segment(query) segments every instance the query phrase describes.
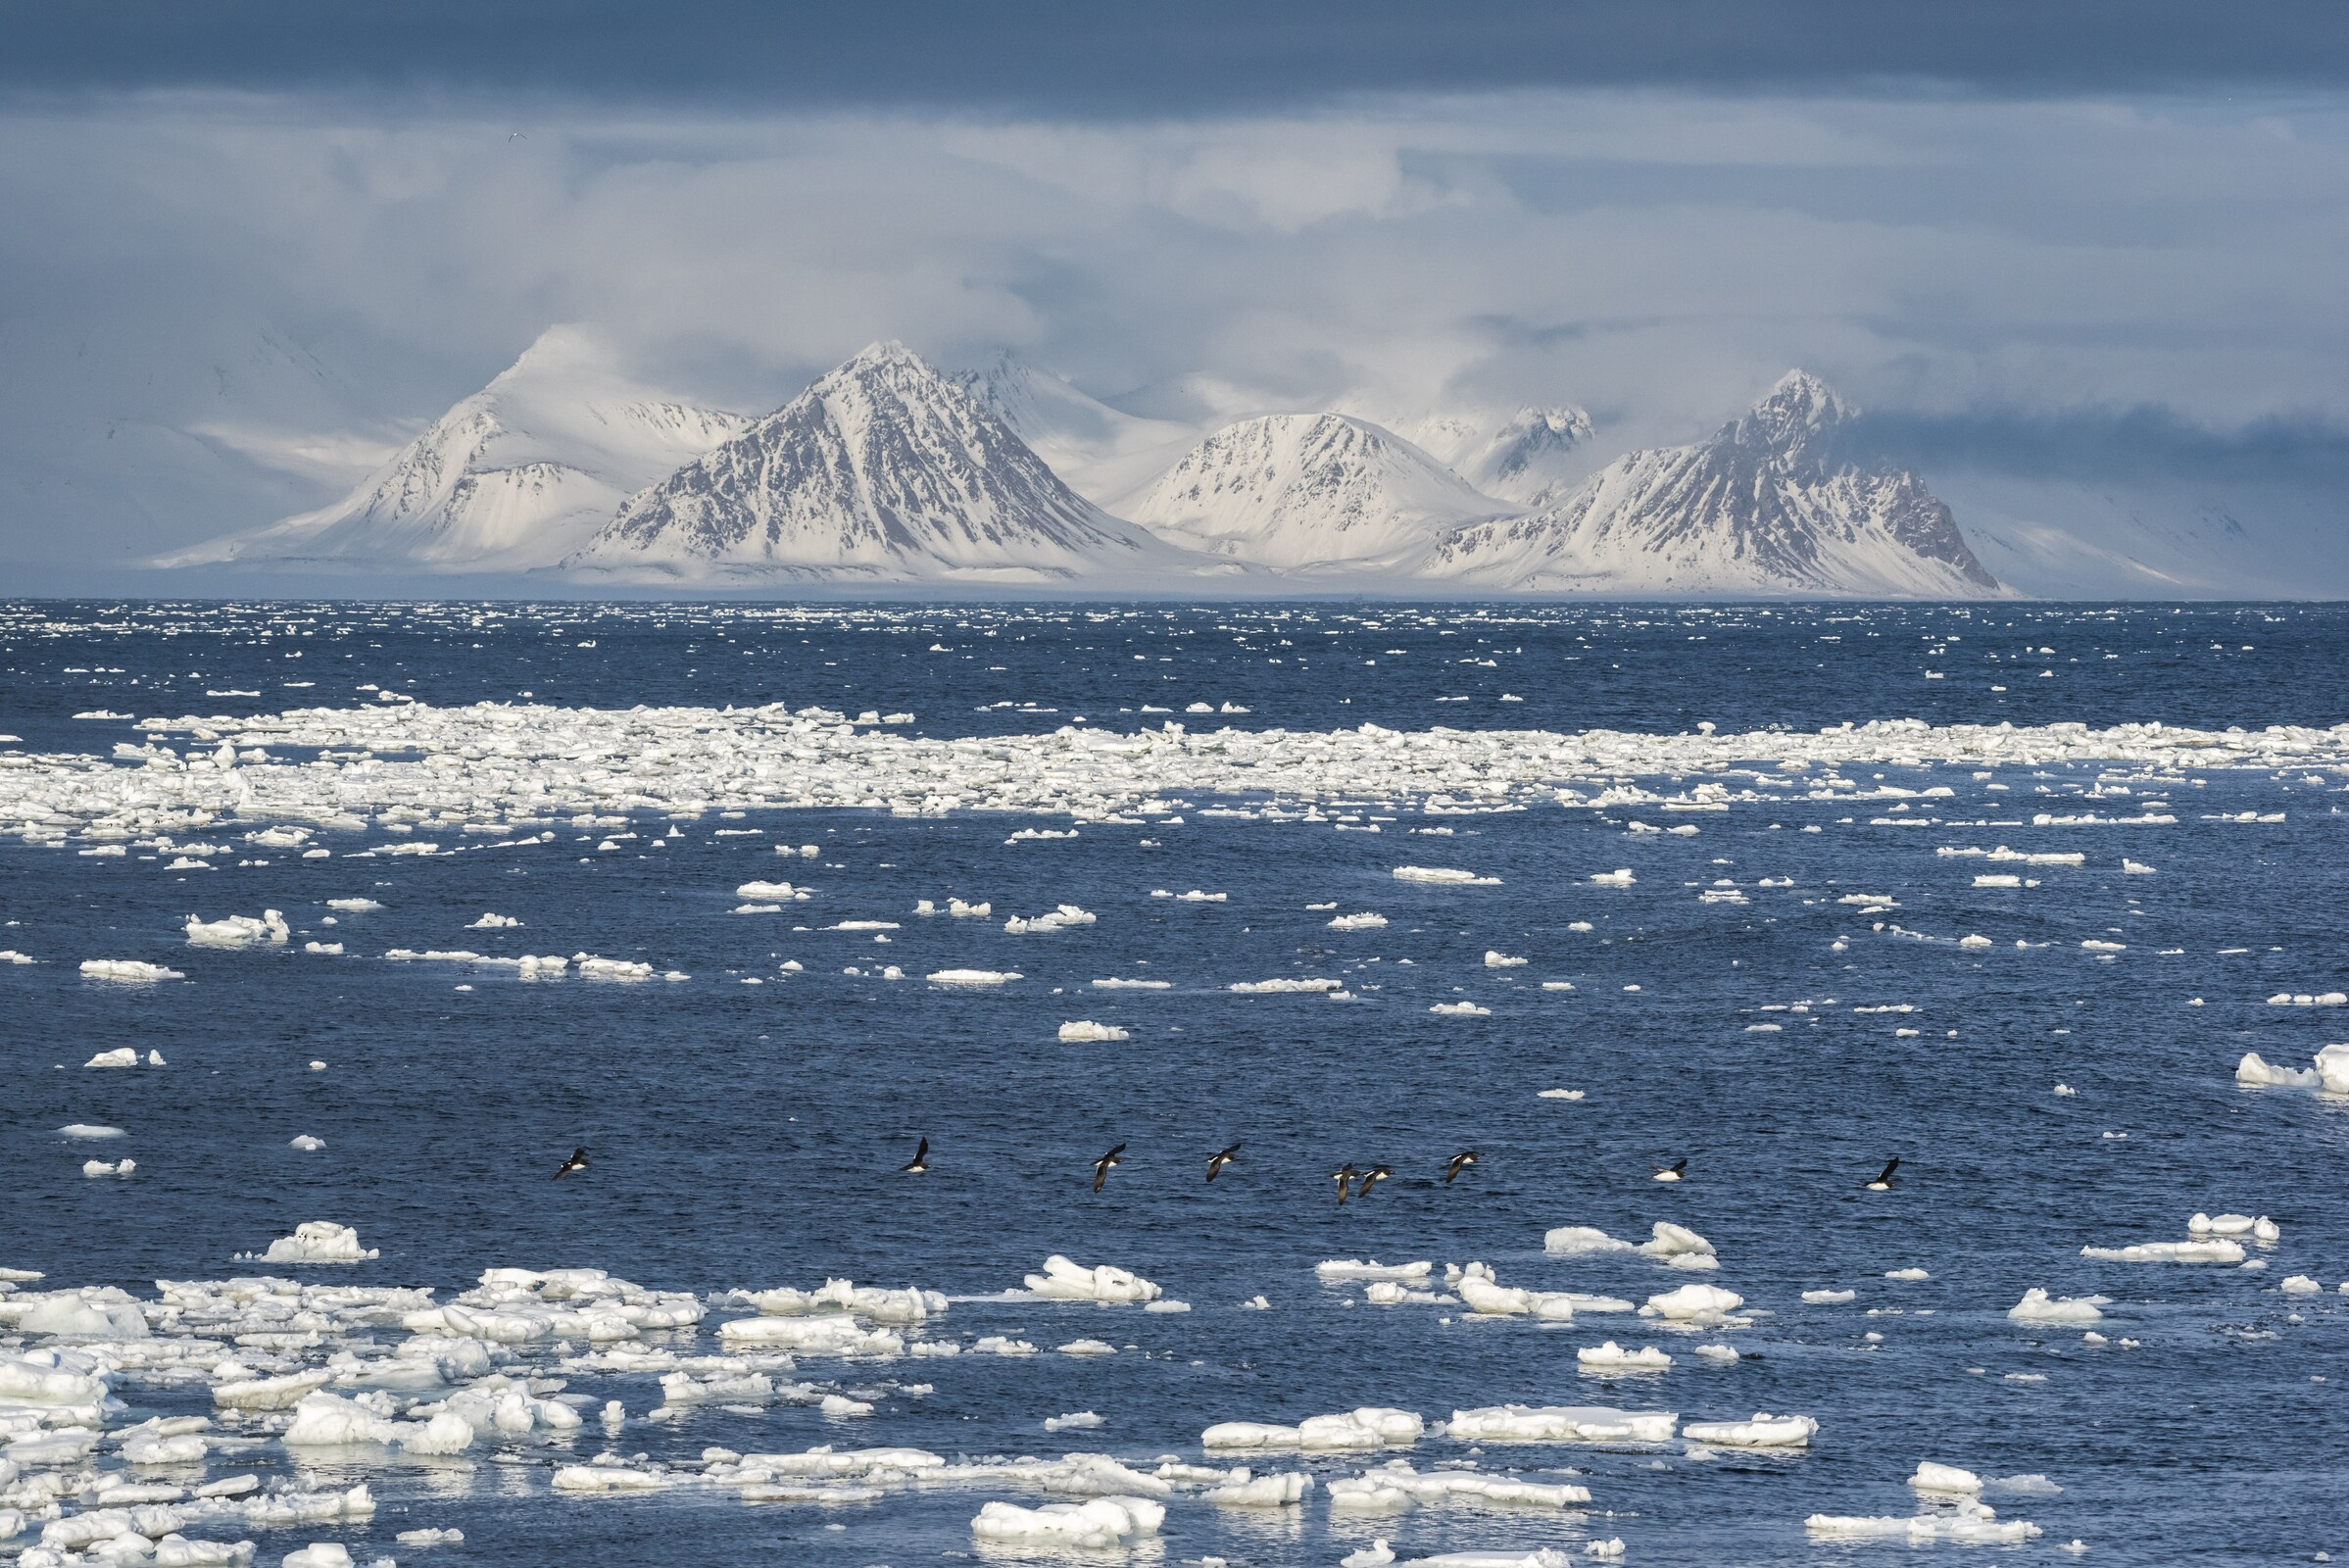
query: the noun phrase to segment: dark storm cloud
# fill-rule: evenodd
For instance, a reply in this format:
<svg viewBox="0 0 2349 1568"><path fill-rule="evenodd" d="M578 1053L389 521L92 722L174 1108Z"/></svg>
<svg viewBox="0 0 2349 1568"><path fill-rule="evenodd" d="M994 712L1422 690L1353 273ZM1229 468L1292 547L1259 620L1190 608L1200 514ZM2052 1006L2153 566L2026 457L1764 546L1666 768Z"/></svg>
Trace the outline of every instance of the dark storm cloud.
<svg viewBox="0 0 2349 1568"><path fill-rule="evenodd" d="M997 4L441 0L335 4L313 0L115 0L87 4L0 0L0 87L45 91L199 87L577 94L646 103L968 107L1117 118L1262 107L1349 93L1631 85L1732 90L1884 90L1921 81L1996 95L2338 85L2349 80L2349 32L2336 0L1201 0L1125 5L1064 0Z"/></svg>
<svg viewBox="0 0 2349 1568"><path fill-rule="evenodd" d="M1989 406L1953 414L1890 411L1864 413L1848 429L1853 452L1928 472L1958 468L2101 483L2277 484L2319 488L2349 495L2349 427L2314 415L2269 415L2229 428L2205 424L2158 403L2122 408L2080 408L2050 411Z"/></svg>

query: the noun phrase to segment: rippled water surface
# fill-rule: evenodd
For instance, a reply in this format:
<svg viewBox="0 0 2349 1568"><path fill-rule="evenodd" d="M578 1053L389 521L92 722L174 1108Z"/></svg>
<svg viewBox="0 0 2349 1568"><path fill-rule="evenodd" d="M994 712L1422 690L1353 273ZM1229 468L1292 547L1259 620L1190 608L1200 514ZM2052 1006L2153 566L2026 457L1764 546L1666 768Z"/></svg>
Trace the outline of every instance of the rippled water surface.
<svg viewBox="0 0 2349 1568"><path fill-rule="evenodd" d="M1685 775L1577 780L1580 799L1425 799L1205 797L1115 821L988 811L495 809L434 797L437 829L384 801L289 848L256 844L260 816L111 838L12 806L1 827L0 972L0 1266L46 1274L14 1294L269 1274L313 1286L427 1287L445 1303L493 1267L588 1268L701 1301L699 1329L634 1333L634 1371L566 1339L501 1346L499 1370L584 1410L578 1429L482 1435L459 1456L279 1444L284 1415L218 1415L204 1463L136 1472L142 1485L369 1486L372 1519L285 1529L191 1515L188 1537L255 1542L266 1564L313 1539L410 1563L908 1563L1041 1551L973 1538L982 1503L1071 1501L1006 1472L879 1482L870 1497L755 1502L708 1479L704 1452L914 1447L952 1462L1105 1453L1167 1489L1159 1531L1088 1560L1330 1565L1385 1537L1397 1558L1623 1542L1628 1564L1872 1563L1910 1551L2129 1563L2273 1563L2348 1550L2349 1098L2234 1081L2245 1053L2296 1070L2349 1031L2348 841L2349 732L2261 750L2261 766L2082 760L1998 765L1754 760L1725 806ZM1786 732L1858 721L2315 730L2349 722L2349 612L2335 607L955 608L165 606L42 603L0 607L1 762L162 742L196 760L255 714L416 705L825 707L910 737L1048 736L1060 729ZM661 1369L717 1376L727 1294L835 1279L948 1297L893 1352L764 1362L775 1396L662 1407ZM208 1328L152 1311L150 1340L213 1336L170 1374L123 1368L107 1425L215 1411L216 1360L264 1376L408 1346L396 1312ZM1761 1451L1673 1443L1461 1443L1433 1430L1456 1410L1510 1404L1816 1419L1807 1449ZM2043 1535L2000 1547L1828 1541L1805 1518L1917 1514L1905 1478L1925 1459L2057 1487L1982 1494ZM1733 1321L1688 1332L1625 1311L1547 1322L1468 1313L1445 1270L1478 1261L1507 1286L1643 1300L1692 1283L1737 1293ZM1391 1461L1589 1488L1588 1505L1332 1510L1329 1483ZM1202 1452L1213 1422L1283 1422L1368 1405L1416 1411L1431 1430L1407 1448L1305 1455ZM1052 1253L1134 1271L1188 1312L1004 1298ZM2234 1262L2114 1262L2080 1250L2184 1239L2194 1212L2270 1216L2281 1234ZM22 1548L123 1464L114 1439L83 1460L21 1462ZM1585 1225L1639 1243L1662 1220L1709 1238L1720 1268L1683 1272L1637 1253L1547 1254L1545 1232ZM1299 1506L1218 1507L1164 1461L1313 1475ZM374 1260L295 1267L236 1260L312 1219L353 1226ZM1434 1300L1376 1304L1315 1263L1428 1260ZM600 956L652 967L643 981L546 975L393 952ZM554 1477L607 1455L666 1483L639 1495L557 1491ZM282 910L285 942L192 946L183 923ZM2088 1325L2010 1321L2029 1289L2109 1298ZM1582 1371L1575 1352L1607 1340L1668 1351L1663 1373ZM163 964L181 978L123 985L77 972L92 957ZM1395 1175L1342 1207L1330 1174L1345 1163ZM765 879L808 891L765 913L736 888ZM1095 918L1057 931L1004 926L1066 904ZM1235 992L1269 979L1335 981L1343 994ZM1017 975L992 987L930 983L949 968ZM1403 865L1471 871L1468 884L1396 879ZM378 1401L418 1420L447 1388ZM463 1529L463 1544L397 1544L422 1527ZM83 1068L125 1045L164 1064ZM1032 1356L974 1352L990 1335L1034 1345ZM1079 1019L1128 1038L1062 1041ZM318 747L269 765L338 765Z"/></svg>

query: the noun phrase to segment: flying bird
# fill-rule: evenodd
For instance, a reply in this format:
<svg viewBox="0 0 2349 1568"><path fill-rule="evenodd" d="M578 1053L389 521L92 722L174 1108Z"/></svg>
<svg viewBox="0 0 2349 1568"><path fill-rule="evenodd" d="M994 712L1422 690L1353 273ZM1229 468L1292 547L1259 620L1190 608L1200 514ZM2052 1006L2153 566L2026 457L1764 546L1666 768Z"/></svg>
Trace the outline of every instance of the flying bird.
<svg viewBox="0 0 2349 1568"><path fill-rule="evenodd" d="M527 139L526 134L517 130L510 133L509 141L516 139Z"/></svg>
<svg viewBox="0 0 2349 1568"><path fill-rule="evenodd" d="M1867 1190L1882 1192L1890 1190L1894 1184L1894 1173L1903 1161L1896 1156L1888 1161L1877 1177L1867 1184Z"/></svg>
<svg viewBox="0 0 2349 1568"><path fill-rule="evenodd" d="M1660 1166L1651 1166L1655 1173L1653 1179L1660 1182L1678 1182L1684 1179L1688 1160L1685 1157L1668 1167Z"/></svg>
<svg viewBox="0 0 2349 1568"><path fill-rule="evenodd" d="M1373 1167L1362 1174L1356 1187L1355 1194L1357 1199L1366 1198L1377 1183L1393 1176L1392 1167L1382 1164Z"/></svg>
<svg viewBox="0 0 2349 1568"><path fill-rule="evenodd" d="M925 1136L920 1139L914 1158L898 1169L903 1173L919 1174L927 1172L930 1168L927 1158L929 1145Z"/></svg>
<svg viewBox="0 0 2349 1568"><path fill-rule="evenodd" d="M575 1149L555 1173L553 1179L559 1180L565 1175L586 1170L590 1163L587 1151L582 1147Z"/></svg>
<svg viewBox="0 0 2349 1568"><path fill-rule="evenodd" d="M1465 1150L1453 1155L1447 1163L1444 1179L1445 1184L1449 1185L1467 1168L1479 1162L1480 1158L1478 1152L1471 1150Z"/></svg>
<svg viewBox="0 0 2349 1568"><path fill-rule="evenodd" d="M1096 1193L1101 1191L1108 1172L1121 1163L1121 1156L1126 1145L1122 1143L1111 1149L1094 1164L1095 1174L1092 1190Z"/></svg>
<svg viewBox="0 0 2349 1568"><path fill-rule="evenodd" d="M1208 1159L1206 1181L1212 1183L1223 1168L1235 1160L1241 1145L1236 1143L1212 1154Z"/></svg>
<svg viewBox="0 0 2349 1568"><path fill-rule="evenodd" d="M1332 1179L1337 1183L1338 1195L1338 1202L1342 1207L1348 1198L1352 1184L1360 1173L1348 1162L1332 1174Z"/></svg>

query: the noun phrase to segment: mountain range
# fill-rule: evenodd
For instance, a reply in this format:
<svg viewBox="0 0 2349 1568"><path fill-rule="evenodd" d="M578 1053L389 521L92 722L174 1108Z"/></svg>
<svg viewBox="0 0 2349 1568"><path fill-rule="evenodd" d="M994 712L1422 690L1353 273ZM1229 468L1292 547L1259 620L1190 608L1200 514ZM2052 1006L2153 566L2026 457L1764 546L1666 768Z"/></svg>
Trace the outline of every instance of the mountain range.
<svg viewBox="0 0 2349 1568"><path fill-rule="evenodd" d="M234 535L162 558L166 567L258 562L484 572L531 570L561 559L595 534L632 495L750 426L749 419L661 395L629 379L595 337L575 327L553 327L482 390L461 401L338 502L252 533Z"/></svg>
<svg viewBox="0 0 2349 1568"><path fill-rule="evenodd" d="M636 384L587 331L556 327L333 506L166 558L165 565L278 564L671 584L941 584L1265 593L1283 589L1547 595L1980 598L2014 594L1922 477L1850 452L1853 410L1820 379L1797 369L1701 442L1598 458L1591 419L1574 406L1432 410L1375 419L1359 409L1254 414L1209 429L1130 414L1008 354L976 368L944 373L895 342L869 346L762 419L707 409ZM2103 541L2030 521L2010 496L1980 537L2007 571L2050 580L2132 570L2152 592L2192 586L2192 560L2245 555L2240 523L2205 510L2163 531L2112 522Z"/></svg>

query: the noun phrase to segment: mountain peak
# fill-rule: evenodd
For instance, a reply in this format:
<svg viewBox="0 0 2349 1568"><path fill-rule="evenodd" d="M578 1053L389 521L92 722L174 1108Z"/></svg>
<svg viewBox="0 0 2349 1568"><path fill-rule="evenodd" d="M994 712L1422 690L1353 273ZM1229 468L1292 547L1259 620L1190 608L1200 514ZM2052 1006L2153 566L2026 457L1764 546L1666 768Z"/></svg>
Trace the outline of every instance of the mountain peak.
<svg viewBox="0 0 2349 1568"><path fill-rule="evenodd" d="M820 379L826 381L848 377L867 369L883 368L902 368L915 369L934 376L938 373L924 361L898 340L892 339L872 342Z"/></svg>
<svg viewBox="0 0 2349 1568"><path fill-rule="evenodd" d="M1008 582L1060 581L1184 566L1179 557L1072 492L990 407L895 341L872 344L819 379L787 406L634 497L568 564L600 572L652 577L757 577L860 581L954 580Z"/></svg>
<svg viewBox="0 0 2349 1568"><path fill-rule="evenodd" d="M1411 567L1443 531L1503 510L1414 444L1368 420L1333 413L1265 416L1240 421L1215 432L1131 501L1126 514L1171 542L1216 556L1290 569L1353 572Z"/></svg>
<svg viewBox="0 0 2349 1568"><path fill-rule="evenodd" d="M1788 370L1737 423L1741 436L1750 431L1772 445L1785 444L1846 419L1855 412L1822 379L1799 368Z"/></svg>

